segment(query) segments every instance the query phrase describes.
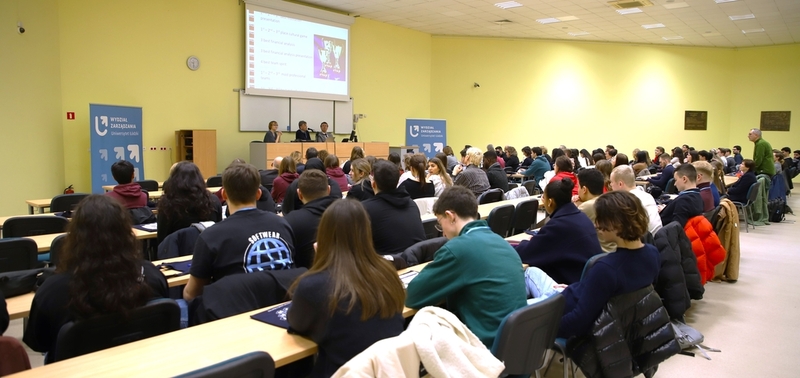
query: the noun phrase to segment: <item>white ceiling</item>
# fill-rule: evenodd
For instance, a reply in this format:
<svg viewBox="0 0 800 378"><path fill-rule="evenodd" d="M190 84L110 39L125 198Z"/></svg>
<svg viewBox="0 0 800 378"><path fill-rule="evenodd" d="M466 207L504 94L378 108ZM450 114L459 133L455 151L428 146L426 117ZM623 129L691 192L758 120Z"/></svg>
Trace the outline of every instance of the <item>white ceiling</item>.
<svg viewBox="0 0 800 378"><path fill-rule="evenodd" d="M445 35L603 41L643 44L665 44L695 46L740 47L800 43L800 0L740 0L718 4L713 0L651 0L653 5L640 8L642 13L621 15L604 0L516 0L522 7L503 10L493 4L507 0L303 0L303 2L435 35ZM575 16L578 20L546 24L537 23L536 19L568 17ZM729 16L753 14L756 18L737 21L732 21ZM662 23L664 28L644 29L642 25ZM505 25L495 25L495 21L506 19L513 22ZM743 30L761 29L765 32L743 34ZM567 33L587 32L591 34L575 37ZM678 35L683 39L664 40ZM681 8L667 8L686 4Z"/></svg>

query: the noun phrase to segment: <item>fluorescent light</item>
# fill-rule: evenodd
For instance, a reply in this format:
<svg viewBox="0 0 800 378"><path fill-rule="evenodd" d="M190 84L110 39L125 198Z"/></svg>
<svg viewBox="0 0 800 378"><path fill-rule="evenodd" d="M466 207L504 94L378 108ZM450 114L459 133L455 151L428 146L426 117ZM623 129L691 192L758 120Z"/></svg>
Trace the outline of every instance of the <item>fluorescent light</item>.
<svg viewBox="0 0 800 378"><path fill-rule="evenodd" d="M663 5L664 8L667 9L676 9L688 7L690 5L685 2L681 2L679 3L668 3Z"/></svg>
<svg viewBox="0 0 800 378"><path fill-rule="evenodd" d="M502 9L507 9L519 7L522 7L523 5L515 1L508 1L504 2L496 3L493 5L495 6Z"/></svg>
<svg viewBox="0 0 800 378"><path fill-rule="evenodd" d="M562 22L579 20L579 18L575 16L565 16L563 17L558 17L557 19Z"/></svg>
<svg viewBox="0 0 800 378"><path fill-rule="evenodd" d="M718 32L713 32L709 31L702 34L705 37L709 37L720 36L722 35Z"/></svg>
<svg viewBox="0 0 800 378"><path fill-rule="evenodd" d="M754 33L764 32L766 30L763 28L758 28L756 29L751 29L743 30L741 31L745 34Z"/></svg>
<svg viewBox="0 0 800 378"><path fill-rule="evenodd" d="M569 32L568 34L571 36L575 37L589 35L591 34L588 32L583 31L581 32Z"/></svg>
<svg viewBox="0 0 800 378"><path fill-rule="evenodd" d="M647 29L664 28L665 26L664 24L660 23L656 24L654 24L642 25L643 28Z"/></svg>
<svg viewBox="0 0 800 378"><path fill-rule="evenodd" d="M672 40L680 40L684 38L681 36L671 36L669 37L663 37L661 38L667 41Z"/></svg>
<svg viewBox="0 0 800 378"><path fill-rule="evenodd" d="M747 14L745 15L728 16L730 20L735 21L749 19L755 19L755 16L752 14Z"/></svg>
<svg viewBox="0 0 800 378"><path fill-rule="evenodd" d="M715 3L719 4L724 3L734 2L738 0L715 0Z"/></svg>
<svg viewBox="0 0 800 378"><path fill-rule="evenodd" d="M561 21L557 18L547 18L543 19L537 19L536 21L542 24L544 24L557 23Z"/></svg>
<svg viewBox="0 0 800 378"><path fill-rule="evenodd" d="M616 12L622 15L633 14L637 13L641 13L643 12L641 9L637 8L630 8L626 9L617 9Z"/></svg>

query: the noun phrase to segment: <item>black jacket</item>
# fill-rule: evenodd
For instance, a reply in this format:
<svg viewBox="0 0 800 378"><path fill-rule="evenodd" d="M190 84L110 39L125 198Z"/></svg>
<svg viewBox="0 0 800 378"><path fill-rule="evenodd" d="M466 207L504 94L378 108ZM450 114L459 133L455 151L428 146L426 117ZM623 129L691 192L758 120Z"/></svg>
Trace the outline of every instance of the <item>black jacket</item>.
<svg viewBox="0 0 800 378"><path fill-rule="evenodd" d="M652 286L648 286L639 290L612 298L597 319L590 335L582 338L570 339L567 346L569 355L578 365L586 377L632 377L652 369L681 350L673 332L668 315Z"/></svg>
<svg viewBox="0 0 800 378"><path fill-rule="evenodd" d="M269 169L267 170L263 170L259 171L259 172L261 179L261 185L269 187L271 187L275 178L278 177L278 169Z"/></svg>
<svg viewBox="0 0 800 378"><path fill-rule="evenodd" d="M500 167L499 163L495 163L490 166L486 172L487 177L490 184L491 189L498 188L506 192L509 190L508 183L508 177L505 171Z"/></svg>
<svg viewBox="0 0 800 378"><path fill-rule="evenodd" d="M304 205L301 209L292 212L284 217L291 227L294 233L294 238L295 254L293 258L296 267L301 267L310 268L313 263L315 252L313 244L316 242L316 235L321 216L328 206L341 197L337 198L332 196L328 196L313 200Z"/></svg>
<svg viewBox="0 0 800 378"><path fill-rule="evenodd" d="M426 239L418 207L402 187L388 192L380 192L372 198L362 202L370 217L372 228L373 243L376 251L381 255L399 253L414 244Z"/></svg>
<svg viewBox="0 0 800 378"><path fill-rule="evenodd" d="M660 213L662 224L666 225L673 221L677 221L681 227L685 226L688 220L696 216L703 214L704 207L704 203L699 190L695 188L683 191L664 208Z"/></svg>
<svg viewBox="0 0 800 378"><path fill-rule="evenodd" d="M758 181L755 173L748 171L740 177L740 179L730 187L727 191L728 199L734 202L747 203L747 196L749 188Z"/></svg>
<svg viewBox="0 0 800 378"><path fill-rule="evenodd" d="M282 205L282 212L284 216L293 211L303 207L302 203L297 196L297 191L299 180L294 180L289 186L286 192ZM328 183L330 187L330 196L337 198L342 198L342 192L340 186L336 182L329 178L328 179Z"/></svg>
<svg viewBox="0 0 800 378"><path fill-rule="evenodd" d="M687 248L685 243L689 243L688 247L691 251L691 245L683 230L677 222L673 222L658 230L655 236L655 245L659 251L660 268L657 280L653 283L658 294L671 319L683 319L684 313L691 305L686 283L686 277L683 269L681 252L682 248ZM699 275L695 264L695 277L699 280Z"/></svg>
<svg viewBox="0 0 800 378"><path fill-rule="evenodd" d="M157 251L157 259L160 260L182 256L188 256L193 254L196 241L201 232L198 228L191 226L175 232L167 236L159 245Z"/></svg>
<svg viewBox="0 0 800 378"><path fill-rule="evenodd" d="M371 180L367 179L362 182L351 186L346 198L360 201L364 201L375 196L374 191L371 185Z"/></svg>

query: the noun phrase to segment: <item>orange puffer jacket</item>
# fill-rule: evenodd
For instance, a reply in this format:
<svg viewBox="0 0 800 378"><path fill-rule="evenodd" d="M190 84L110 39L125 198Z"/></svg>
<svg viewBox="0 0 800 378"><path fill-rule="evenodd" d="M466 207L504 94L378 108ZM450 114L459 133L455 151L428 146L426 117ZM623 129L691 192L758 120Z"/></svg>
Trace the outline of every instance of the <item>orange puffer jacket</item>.
<svg viewBox="0 0 800 378"><path fill-rule="evenodd" d="M692 244L692 249L697 258L697 263L701 278L701 283L704 284L709 280L713 279L716 265L725 260L726 252L722 245L711 224L704 216L700 215L692 218L688 220L684 228L685 231Z"/></svg>

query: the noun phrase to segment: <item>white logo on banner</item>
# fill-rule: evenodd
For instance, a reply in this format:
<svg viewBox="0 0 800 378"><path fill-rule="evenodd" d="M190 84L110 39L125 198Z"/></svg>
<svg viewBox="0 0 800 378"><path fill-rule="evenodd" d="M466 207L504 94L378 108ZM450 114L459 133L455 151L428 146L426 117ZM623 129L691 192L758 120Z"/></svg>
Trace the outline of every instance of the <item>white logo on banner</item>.
<svg viewBox="0 0 800 378"><path fill-rule="evenodd" d="M410 126L410 128L409 133L411 137L418 137L419 135L419 126L417 125L412 125L414 126Z"/></svg>
<svg viewBox="0 0 800 378"><path fill-rule="evenodd" d="M96 115L95 120L95 129L96 133L100 136L105 136L108 130L106 129L105 128L102 132L99 127L100 125L101 124L107 128L108 126L108 117L106 116L101 116L97 117Z"/></svg>

